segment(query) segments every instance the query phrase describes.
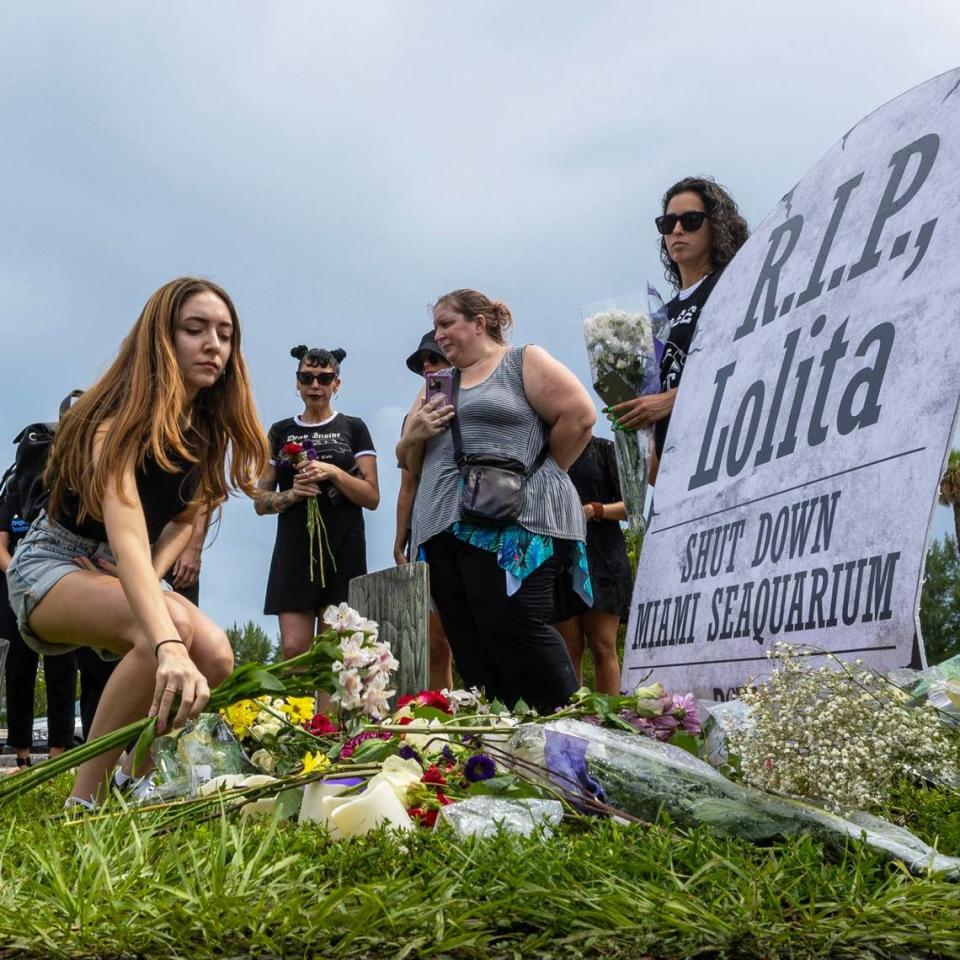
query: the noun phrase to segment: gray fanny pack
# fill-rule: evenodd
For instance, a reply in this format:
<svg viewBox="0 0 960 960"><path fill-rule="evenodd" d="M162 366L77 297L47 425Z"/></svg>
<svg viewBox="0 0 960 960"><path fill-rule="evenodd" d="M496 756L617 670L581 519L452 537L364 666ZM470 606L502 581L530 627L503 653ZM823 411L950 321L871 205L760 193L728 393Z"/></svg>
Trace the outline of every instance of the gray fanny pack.
<svg viewBox="0 0 960 960"><path fill-rule="evenodd" d="M548 454L546 442L528 471L518 459L494 453L464 453L458 418L454 416L451 426L455 461L460 473L461 509L462 519L470 523L486 526L505 527L517 521L522 513L526 480L541 466ZM453 376L453 404L456 408L459 391L460 375L459 369Z"/></svg>

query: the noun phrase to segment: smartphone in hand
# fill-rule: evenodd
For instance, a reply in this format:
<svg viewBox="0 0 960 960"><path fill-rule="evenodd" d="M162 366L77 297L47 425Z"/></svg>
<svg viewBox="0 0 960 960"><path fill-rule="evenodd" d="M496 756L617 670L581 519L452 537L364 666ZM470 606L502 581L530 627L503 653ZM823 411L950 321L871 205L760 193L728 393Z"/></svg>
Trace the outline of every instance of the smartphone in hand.
<svg viewBox="0 0 960 960"><path fill-rule="evenodd" d="M635 398L636 393L618 372L614 370L609 370L594 383L594 390L608 406L613 406Z"/></svg>
<svg viewBox="0 0 960 960"><path fill-rule="evenodd" d="M425 401L428 402L439 394L444 396L447 404L453 405L453 379L454 371L449 368L432 373L424 374L425 384Z"/></svg>

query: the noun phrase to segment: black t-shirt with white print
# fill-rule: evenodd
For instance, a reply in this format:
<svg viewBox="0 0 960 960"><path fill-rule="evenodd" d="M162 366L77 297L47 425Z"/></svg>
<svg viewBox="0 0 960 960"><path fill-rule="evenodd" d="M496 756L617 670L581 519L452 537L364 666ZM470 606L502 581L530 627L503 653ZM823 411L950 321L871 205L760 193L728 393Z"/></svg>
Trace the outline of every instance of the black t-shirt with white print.
<svg viewBox="0 0 960 960"><path fill-rule="evenodd" d="M670 324L670 332L660 363L661 390L665 391L679 386L692 339L697 327L700 314L723 269L710 273L686 290L678 293L666 306L667 317ZM655 446L658 458L662 456L670 420L669 416L654 423Z"/></svg>
<svg viewBox="0 0 960 960"><path fill-rule="evenodd" d="M321 586L318 573L312 582L309 578L309 542L306 531L307 515L306 501L299 501L278 515L276 540L271 565L265 612L269 614L297 610L316 610L327 604L346 600L346 586L350 578L366 573L365 528L362 508L343 496L331 482L323 483L317 499L336 570L327 558L325 565L325 587ZM285 444L311 441L319 461L331 463L347 472L357 473L356 457L376 455L369 429L360 418L336 413L327 420L316 424L306 423L298 417L290 417L273 424L268 433L271 461L277 472L277 488L282 491L292 488L294 470L285 464L282 451Z"/></svg>

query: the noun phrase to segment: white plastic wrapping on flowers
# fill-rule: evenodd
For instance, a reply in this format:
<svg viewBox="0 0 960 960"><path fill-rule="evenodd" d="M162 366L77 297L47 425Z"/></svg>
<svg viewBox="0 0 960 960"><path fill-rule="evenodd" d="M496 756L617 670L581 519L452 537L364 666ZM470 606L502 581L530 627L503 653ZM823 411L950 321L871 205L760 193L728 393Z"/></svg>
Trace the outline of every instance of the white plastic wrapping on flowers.
<svg viewBox="0 0 960 960"><path fill-rule="evenodd" d="M938 664L921 671L905 668L891 671L886 678L919 699L926 699L945 714L960 720L960 655L956 655Z"/></svg>
<svg viewBox="0 0 960 960"><path fill-rule="evenodd" d="M201 789L208 781L228 775L245 775L258 773L257 768L250 763L228 725L216 714L202 714L181 728L155 739L151 746L151 755L155 768L137 787L134 796L137 803L150 803L184 797L200 795Z"/></svg>
<svg viewBox="0 0 960 960"><path fill-rule="evenodd" d="M449 826L461 837L472 836L486 837L494 835L500 830L529 837L538 827L542 829L545 837L552 836L553 828L561 822L563 815L563 807L559 801L530 798L505 799L489 796L470 797L451 805L441 808L439 821Z"/></svg>
<svg viewBox="0 0 960 960"><path fill-rule="evenodd" d="M731 732L735 730L748 730L752 725L749 715L749 707L744 701L737 699L721 702L717 702L701 699L697 702L703 716L708 718L704 728L707 750L707 762L714 767L721 767L729 760L728 740Z"/></svg>
<svg viewBox="0 0 960 960"><path fill-rule="evenodd" d="M519 727L508 747L519 767L530 773L524 762L545 768L545 742L549 730L586 741L586 771L601 784L607 804L645 820L654 820L662 809L680 826L706 825L723 834L755 841L807 831L828 842L845 838L860 839L889 856L902 861L914 873L931 871L960 879L960 858L943 856L908 831L865 813L848 820L802 802L769 794L729 780L706 763L679 748L649 738L566 719L542 724L526 724Z"/></svg>

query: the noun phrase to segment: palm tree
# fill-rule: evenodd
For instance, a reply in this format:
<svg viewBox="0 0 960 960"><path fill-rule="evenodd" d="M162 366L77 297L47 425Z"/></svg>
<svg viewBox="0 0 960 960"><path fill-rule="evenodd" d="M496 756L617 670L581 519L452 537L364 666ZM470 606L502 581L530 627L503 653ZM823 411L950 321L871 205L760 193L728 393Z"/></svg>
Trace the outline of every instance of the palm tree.
<svg viewBox="0 0 960 960"><path fill-rule="evenodd" d="M951 450L946 469L941 480L940 487L939 502L946 506L952 507L955 525L955 534L958 546L960 546L960 450Z"/></svg>

